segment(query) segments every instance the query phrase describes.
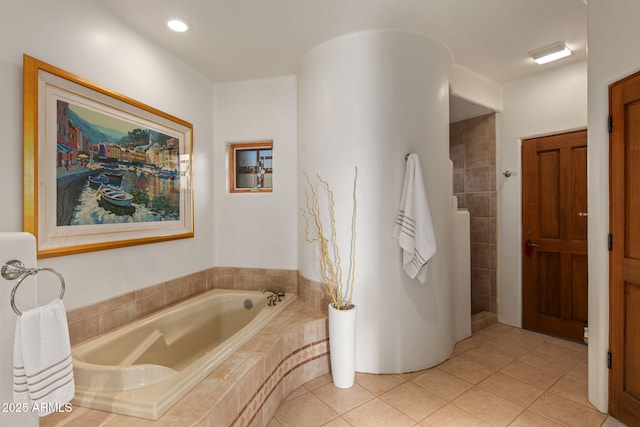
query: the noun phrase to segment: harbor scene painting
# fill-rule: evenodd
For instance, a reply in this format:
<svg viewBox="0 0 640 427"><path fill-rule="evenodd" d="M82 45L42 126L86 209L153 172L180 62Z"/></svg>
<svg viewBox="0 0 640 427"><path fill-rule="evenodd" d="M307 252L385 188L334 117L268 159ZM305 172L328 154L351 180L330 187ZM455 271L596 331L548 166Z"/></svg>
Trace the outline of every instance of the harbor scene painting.
<svg viewBox="0 0 640 427"><path fill-rule="evenodd" d="M177 220L180 214L180 182L179 141L175 138L150 129L142 129L135 124L59 100L57 104L57 153L56 157L57 207L56 222L58 226Z"/></svg>
<svg viewBox="0 0 640 427"><path fill-rule="evenodd" d="M24 152L24 230L36 236L38 259L194 237L192 172L193 124L24 54L23 80Z"/></svg>

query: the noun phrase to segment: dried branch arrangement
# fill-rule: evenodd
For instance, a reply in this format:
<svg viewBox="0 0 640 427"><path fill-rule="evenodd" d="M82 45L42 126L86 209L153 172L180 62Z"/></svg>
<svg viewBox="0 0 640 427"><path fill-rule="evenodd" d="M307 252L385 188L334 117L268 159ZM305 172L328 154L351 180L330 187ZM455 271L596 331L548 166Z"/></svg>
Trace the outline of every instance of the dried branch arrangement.
<svg viewBox="0 0 640 427"><path fill-rule="evenodd" d="M337 240L334 196L329 184L317 174L317 183L312 183L307 173L305 172L307 182L306 199L306 209L302 209L305 222L305 239L310 243L319 242L321 251L320 264L320 270L331 304L339 310L345 310L351 308L351 303L353 292L355 272L356 213L357 202L356 197L358 171L356 166L353 185L353 207L351 225L351 235L349 261L346 284L343 280L343 273L342 260ZM328 227L323 226L321 207L319 201L319 191L322 187L327 196L328 218Z"/></svg>

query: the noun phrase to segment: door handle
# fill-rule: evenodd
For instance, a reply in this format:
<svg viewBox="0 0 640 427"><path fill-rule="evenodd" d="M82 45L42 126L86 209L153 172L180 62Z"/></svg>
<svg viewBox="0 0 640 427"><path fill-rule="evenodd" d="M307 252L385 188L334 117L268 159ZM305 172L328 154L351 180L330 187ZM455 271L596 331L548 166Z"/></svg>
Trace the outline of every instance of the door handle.
<svg viewBox="0 0 640 427"><path fill-rule="evenodd" d="M586 217L588 216L588 212L580 212L579 211L578 216L582 217Z"/></svg>
<svg viewBox="0 0 640 427"><path fill-rule="evenodd" d="M539 247L540 245L536 243L534 243L530 240L528 239L525 243L524 251L525 255L530 257L531 256L533 255L533 248Z"/></svg>

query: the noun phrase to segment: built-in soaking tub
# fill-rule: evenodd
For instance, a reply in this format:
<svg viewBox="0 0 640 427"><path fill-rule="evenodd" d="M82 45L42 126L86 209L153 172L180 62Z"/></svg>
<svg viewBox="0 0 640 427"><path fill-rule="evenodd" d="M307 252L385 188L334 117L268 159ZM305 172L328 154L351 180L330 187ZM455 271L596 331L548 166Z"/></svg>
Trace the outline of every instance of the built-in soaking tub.
<svg viewBox="0 0 640 427"><path fill-rule="evenodd" d="M221 363L261 329L295 299L296 295L286 295L274 306L268 306L267 294L255 291L222 290L216 289L193 298L74 347L72 351L76 391L73 403L81 406L156 420L190 390L217 368Z"/></svg>

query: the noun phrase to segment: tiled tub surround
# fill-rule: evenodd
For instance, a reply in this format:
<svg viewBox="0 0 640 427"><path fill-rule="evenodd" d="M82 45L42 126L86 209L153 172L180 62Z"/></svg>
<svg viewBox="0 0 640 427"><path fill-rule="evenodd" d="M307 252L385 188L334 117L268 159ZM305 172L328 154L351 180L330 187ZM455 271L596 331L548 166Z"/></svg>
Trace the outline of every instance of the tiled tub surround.
<svg viewBox="0 0 640 427"><path fill-rule="evenodd" d="M298 300L257 336L253 338L157 421L152 421L78 407L68 414L53 414L41 419L40 426L95 425L117 426L176 425L221 425L217 419L230 411L241 417L230 422L246 420L247 410L239 395L254 387L257 391L252 409L264 398L254 414L252 423L236 424L259 426L267 423L284 397L304 383L329 372L328 344L326 319L328 300L324 284L302 277L297 270L216 267L161 283L67 312L71 344L76 345L94 337L103 334L191 297L215 288L254 290L279 287L298 295ZM277 372L272 370L274 354L281 356ZM240 382L253 384L240 387ZM234 404L236 392L239 401ZM260 381L250 375L257 374Z"/></svg>
<svg viewBox="0 0 640 427"><path fill-rule="evenodd" d="M140 426L266 426L285 397L306 382L329 372L327 325L326 316L298 299L281 314L231 356L219 367L194 388L164 415L156 421L152 421L94 410L76 407L69 413L55 413L41 419L41 426L98 425L107 427Z"/></svg>
<svg viewBox="0 0 640 427"><path fill-rule="evenodd" d="M277 304L269 305L266 296L259 291L214 289L74 347L72 356L76 387L73 405L156 420L212 372L232 354L287 308L298 297L290 293L283 296Z"/></svg>
<svg viewBox="0 0 640 427"><path fill-rule="evenodd" d="M294 270L215 267L125 294L81 308L69 310L67 314L71 344L75 345L129 323L135 320L199 294L215 288L251 290L261 290L265 288L284 288L286 292L298 294L298 272Z"/></svg>

